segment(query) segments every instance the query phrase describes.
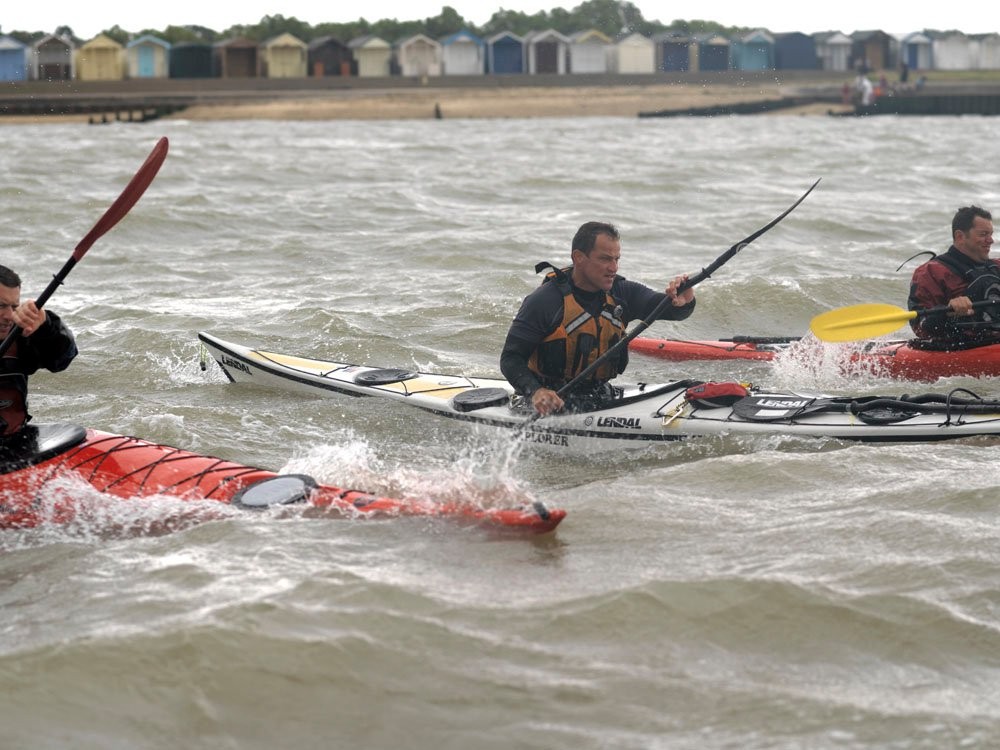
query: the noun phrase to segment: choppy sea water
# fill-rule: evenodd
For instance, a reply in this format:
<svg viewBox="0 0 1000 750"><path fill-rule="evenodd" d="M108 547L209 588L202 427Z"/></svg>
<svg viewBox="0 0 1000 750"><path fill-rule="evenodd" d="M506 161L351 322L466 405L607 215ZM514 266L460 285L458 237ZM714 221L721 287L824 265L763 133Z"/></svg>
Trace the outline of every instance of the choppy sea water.
<svg viewBox="0 0 1000 750"><path fill-rule="evenodd" d="M622 274L659 286L679 272L694 273L789 206L818 177L823 181L798 209L697 288L698 310L687 322L655 324L650 335L711 339L736 334L799 335L819 311L862 302L904 304L913 253L946 248L952 212L971 201L998 210L996 121L988 118L840 118L779 116L649 120L621 118L391 122L248 122L0 127L2 260L22 273L26 298L41 290L124 186L160 136L170 137L170 153L158 178L125 220L94 246L49 303L76 331L82 354L67 372L33 378L31 408L39 421L68 421L378 492L451 497L492 489L570 510L556 535L512 538L434 520L351 521L194 508L166 498L128 504L98 495L80 497L83 514L71 525L0 533L0 748L985 748L1000 745L1000 564L995 440L897 446L814 441L724 439L584 457L517 452L502 437L367 399L316 400L227 384L217 368L200 369L198 330L280 351L387 366L496 376L498 353L518 301L537 284L534 262L565 260L573 231L585 219L610 219L624 232ZM962 386L996 397L996 383L956 378L928 386L844 375L834 362L670 364L633 356L627 379L733 379L827 393L897 393Z"/></svg>

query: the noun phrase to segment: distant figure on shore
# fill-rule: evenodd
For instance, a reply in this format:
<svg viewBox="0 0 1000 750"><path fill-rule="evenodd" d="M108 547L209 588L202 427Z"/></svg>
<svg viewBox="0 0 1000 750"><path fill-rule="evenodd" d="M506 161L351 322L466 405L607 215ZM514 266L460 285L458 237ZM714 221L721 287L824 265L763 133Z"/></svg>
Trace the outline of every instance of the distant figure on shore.
<svg viewBox="0 0 1000 750"><path fill-rule="evenodd" d="M900 84L905 85L907 84L908 80L909 69L907 64L905 61L901 63L900 68L899 80Z"/></svg>
<svg viewBox="0 0 1000 750"><path fill-rule="evenodd" d="M856 79L854 87L862 106L869 106L873 104L875 99L875 94L873 85L866 75L860 73Z"/></svg>

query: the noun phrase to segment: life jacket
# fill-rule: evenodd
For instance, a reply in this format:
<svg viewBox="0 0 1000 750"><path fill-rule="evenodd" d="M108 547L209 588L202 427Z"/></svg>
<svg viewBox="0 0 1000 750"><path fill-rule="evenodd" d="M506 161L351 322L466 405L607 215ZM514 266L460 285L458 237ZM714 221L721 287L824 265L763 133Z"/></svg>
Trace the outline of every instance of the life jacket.
<svg viewBox="0 0 1000 750"><path fill-rule="evenodd" d="M17 433L26 423L30 418L27 411L27 378L23 373L11 372L0 374L0 437L5 437ZM8 349L5 357L16 357L16 342Z"/></svg>
<svg viewBox="0 0 1000 750"><path fill-rule="evenodd" d="M528 366L546 386L557 389L580 373L626 335L626 327L622 317L622 305L609 293L605 292L599 315L597 319L579 303L573 293L569 278L572 267L558 269L547 262L536 265L536 273L546 267L552 269L541 283L555 283L563 296L563 317L558 327L540 343L528 360ZM606 382L624 371L628 361L627 347L623 347L616 355L604 361L591 375L596 383Z"/></svg>
<svg viewBox="0 0 1000 750"><path fill-rule="evenodd" d="M949 254L940 254L931 259L944 265L966 282L966 294L972 302L980 302L988 300L996 300L999 305L995 308L991 306L977 309L972 316L973 321L983 323L1000 323L1000 270L995 263L977 264L966 258L958 258Z"/></svg>

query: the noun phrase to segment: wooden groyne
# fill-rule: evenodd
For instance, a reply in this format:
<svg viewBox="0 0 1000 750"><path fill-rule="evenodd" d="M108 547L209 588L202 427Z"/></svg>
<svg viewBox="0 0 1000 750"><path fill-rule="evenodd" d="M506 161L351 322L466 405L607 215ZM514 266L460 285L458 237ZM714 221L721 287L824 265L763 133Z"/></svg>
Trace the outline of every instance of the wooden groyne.
<svg viewBox="0 0 1000 750"><path fill-rule="evenodd" d="M699 116L709 117L714 116L760 114L784 109L804 107L816 104L826 104L839 102L839 98L834 96L792 96L773 99L759 100L690 108L639 112L639 118Z"/></svg>
<svg viewBox="0 0 1000 750"><path fill-rule="evenodd" d="M855 109L854 115L863 116L891 114L898 115L978 115L991 116L1000 115L1000 91L993 93L924 93L902 94L880 97L875 103L866 106L858 105Z"/></svg>
<svg viewBox="0 0 1000 750"><path fill-rule="evenodd" d="M90 123L127 122L145 122L183 110L190 105L191 100L186 98L113 97L91 96L32 96L20 98L0 99L0 116L87 115Z"/></svg>

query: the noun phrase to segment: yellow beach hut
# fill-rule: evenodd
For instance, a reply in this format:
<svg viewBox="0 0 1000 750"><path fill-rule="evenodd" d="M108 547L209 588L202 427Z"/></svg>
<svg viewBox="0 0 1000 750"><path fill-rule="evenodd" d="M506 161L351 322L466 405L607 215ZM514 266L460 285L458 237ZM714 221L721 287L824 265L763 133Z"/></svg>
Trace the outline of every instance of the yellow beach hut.
<svg viewBox="0 0 1000 750"><path fill-rule="evenodd" d="M124 80L125 66L125 60L124 47L115 40L104 34L100 34L76 49L76 76L78 80Z"/></svg>
<svg viewBox="0 0 1000 750"><path fill-rule="evenodd" d="M261 63L263 76L269 78L304 78L307 74L307 65L308 47L306 43L288 32L281 34L266 41L261 46Z"/></svg>

